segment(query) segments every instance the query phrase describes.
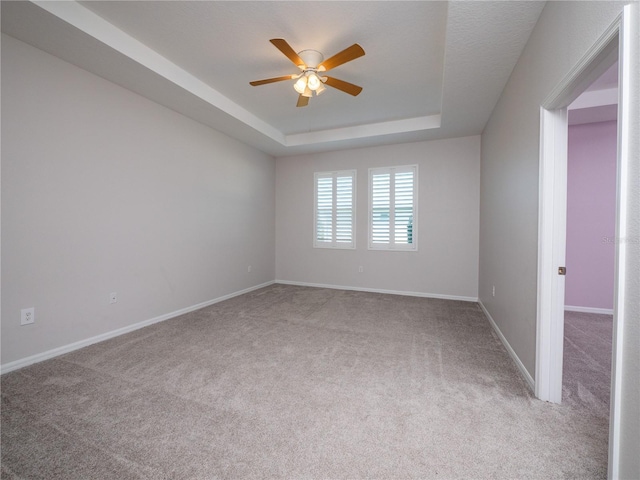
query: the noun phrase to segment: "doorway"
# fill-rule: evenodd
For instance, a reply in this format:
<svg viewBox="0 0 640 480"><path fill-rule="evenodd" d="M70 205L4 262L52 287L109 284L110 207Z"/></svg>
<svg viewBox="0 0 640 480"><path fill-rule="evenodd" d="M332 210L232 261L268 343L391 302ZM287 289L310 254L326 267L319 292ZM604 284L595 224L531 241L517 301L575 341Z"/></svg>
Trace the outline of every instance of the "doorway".
<svg viewBox="0 0 640 480"><path fill-rule="evenodd" d="M618 62L615 62L568 107L567 205L566 218L566 259L562 403L585 410L607 422L609 418L610 400L613 311L614 290L617 144Z"/></svg>
<svg viewBox="0 0 640 480"><path fill-rule="evenodd" d="M592 83L617 61L619 62L619 96L617 122L617 169L615 238L626 238L628 228L625 208L629 201L627 192L629 163L630 127L629 108L630 104L631 26L630 9L626 6L622 15L609 28L550 94L541 106L540 141L538 284L535 391L537 398L561 404L564 330L566 226L568 106ZM625 267L627 260L627 245L614 240L615 252L615 269L613 329L609 434L609 478L618 478L620 432L621 372L623 321L625 317Z"/></svg>

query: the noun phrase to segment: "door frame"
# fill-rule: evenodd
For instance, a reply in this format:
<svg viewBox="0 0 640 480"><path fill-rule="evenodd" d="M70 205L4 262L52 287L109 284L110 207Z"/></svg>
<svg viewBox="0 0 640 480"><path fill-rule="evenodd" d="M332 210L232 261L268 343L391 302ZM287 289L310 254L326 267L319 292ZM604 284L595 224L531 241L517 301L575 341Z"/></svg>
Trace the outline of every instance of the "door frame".
<svg viewBox="0 0 640 480"><path fill-rule="evenodd" d="M562 396L562 373L564 322L564 276L558 275L558 267L565 266L566 232L567 151L568 127L567 106L618 59L619 64L617 146L616 239L626 238L627 226L626 206L628 201L627 184L629 159L630 55L631 7L626 5L623 11L576 65L547 97L540 107L539 221L538 226L538 279L535 380L535 395L542 400L560 404ZM622 339L624 317L626 246L624 242L616 242L615 263L613 331L608 478L618 478L620 420Z"/></svg>

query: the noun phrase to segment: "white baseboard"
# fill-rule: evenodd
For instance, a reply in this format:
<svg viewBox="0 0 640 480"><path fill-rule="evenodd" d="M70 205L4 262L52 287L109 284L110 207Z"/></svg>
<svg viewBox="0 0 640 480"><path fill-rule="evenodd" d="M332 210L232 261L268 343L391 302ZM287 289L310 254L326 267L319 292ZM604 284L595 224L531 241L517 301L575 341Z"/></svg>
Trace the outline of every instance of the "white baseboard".
<svg viewBox="0 0 640 480"><path fill-rule="evenodd" d="M613 309L598 308L592 307L585 307L577 306L565 305L565 311L568 311L584 313L589 313L609 315L613 315Z"/></svg>
<svg viewBox="0 0 640 480"><path fill-rule="evenodd" d="M313 287L366 292L398 295L420 297L473 302L477 302L479 297L473 297L449 295L429 293L417 292L398 291L394 290L376 289L360 287L356 287L337 285L322 284L302 282L282 280L275 280L275 283L289 285Z"/></svg>
<svg viewBox="0 0 640 480"><path fill-rule="evenodd" d="M121 328L50 350L8 363L0 366L0 372L3 374L40 362L68 353L105 340L119 336L144 327L170 319L214 304L228 299L274 284L274 280L258 285L191 306L187 307L150 319L146 320Z"/></svg>
<svg viewBox="0 0 640 480"><path fill-rule="evenodd" d="M533 378L527 370L507 340L486 308L481 301L477 301L489 321L491 325L517 366L521 374L527 383L532 392L535 392L535 382Z"/></svg>

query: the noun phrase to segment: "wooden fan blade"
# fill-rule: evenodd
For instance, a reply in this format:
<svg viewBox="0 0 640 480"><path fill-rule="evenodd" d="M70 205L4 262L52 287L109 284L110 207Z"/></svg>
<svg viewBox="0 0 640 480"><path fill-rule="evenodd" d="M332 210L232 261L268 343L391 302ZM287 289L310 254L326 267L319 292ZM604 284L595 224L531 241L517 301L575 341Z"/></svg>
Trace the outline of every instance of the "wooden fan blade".
<svg viewBox="0 0 640 480"><path fill-rule="evenodd" d="M356 96L362 91L362 87L356 85L351 83L347 82L331 77L326 77L326 84L332 87L354 96Z"/></svg>
<svg viewBox="0 0 640 480"><path fill-rule="evenodd" d="M355 59L365 55L363 48L357 44L353 44L353 45L336 54L323 62L317 67L321 71L327 71L338 66Z"/></svg>
<svg viewBox="0 0 640 480"><path fill-rule="evenodd" d="M297 66L305 66L304 62L292 48L284 39L271 39L270 42L275 46Z"/></svg>
<svg viewBox="0 0 640 480"><path fill-rule="evenodd" d="M288 80L295 78L295 75L289 75L285 76L277 77L272 78L255 81L250 82L250 85L255 86L257 86L276 82Z"/></svg>
<svg viewBox="0 0 640 480"><path fill-rule="evenodd" d="M309 97L306 97L300 94L297 102L296 107L303 107L308 105L309 101Z"/></svg>

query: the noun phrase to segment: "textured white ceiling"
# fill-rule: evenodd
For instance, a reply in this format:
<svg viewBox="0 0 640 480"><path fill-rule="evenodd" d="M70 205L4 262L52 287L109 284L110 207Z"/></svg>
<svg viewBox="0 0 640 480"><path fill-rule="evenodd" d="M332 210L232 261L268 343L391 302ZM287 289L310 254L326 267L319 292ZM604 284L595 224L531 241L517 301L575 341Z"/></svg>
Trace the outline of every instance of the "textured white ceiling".
<svg viewBox="0 0 640 480"><path fill-rule="evenodd" d="M482 131L545 3L541 2L426 2L410 1L306 2L114 1L66 2L2 2L2 31L277 156L341 148L477 134ZM289 81L251 88L249 81L297 72L292 63L269 42L269 38L285 38L295 50L317 49L328 57L354 43L360 43L367 55L331 70L332 76L363 86L363 91L357 98L330 88L322 96L312 98L308 107L296 108L297 95Z"/></svg>

